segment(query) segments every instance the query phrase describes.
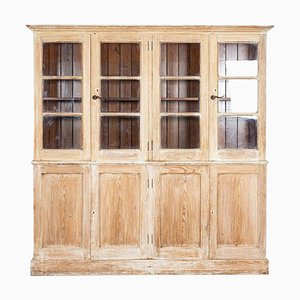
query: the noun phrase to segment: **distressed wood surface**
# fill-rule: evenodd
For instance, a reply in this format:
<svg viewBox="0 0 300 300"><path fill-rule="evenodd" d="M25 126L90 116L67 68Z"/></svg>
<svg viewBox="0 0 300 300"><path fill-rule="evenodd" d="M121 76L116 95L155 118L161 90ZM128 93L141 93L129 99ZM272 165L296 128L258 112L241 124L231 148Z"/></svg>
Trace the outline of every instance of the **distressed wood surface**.
<svg viewBox="0 0 300 300"><path fill-rule="evenodd" d="M265 137L266 33L272 26L61 26L29 26L35 33L35 130L34 167L34 256L31 266L32 275L144 274L268 274L268 262L266 258L266 180ZM218 79L223 80L258 80L258 112L252 113L218 112L217 101L211 101L210 96L218 93ZM257 76L228 76L224 73L218 75L218 68L226 68L218 60L218 50L225 59L237 60L257 57L259 66ZM43 137L43 118L62 117L66 119L55 123ZM79 149L43 149L43 139L54 147ZM257 125L245 120L249 115L258 119ZM229 44L224 51L218 47L218 43ZM258 52L250 47L250 43L258 43ZM71 120L70 116L82 119L82 124ZM92 95L101 96L104 100L91 100ZM255 146L257 138L257 149L244 149L250 144ZM224 115L228 118L218 123L217 118ZM218 136L218 130L228 134ZM49 48L45 43L52 43ZM81 130L83 135L76 135Z"/></svg>
<svg viewBox="0 0 300 300"><path fill-rule="evenodd" d="M34 275L118 275L135 275L133 274L144 275L168 274L181 275L188 274L192 275L203 274L268 274L268 260L262 260L189 260L121 260L115 261L111 260L99 261L45 261L32 260L31 265L31 274Z"/></svg>

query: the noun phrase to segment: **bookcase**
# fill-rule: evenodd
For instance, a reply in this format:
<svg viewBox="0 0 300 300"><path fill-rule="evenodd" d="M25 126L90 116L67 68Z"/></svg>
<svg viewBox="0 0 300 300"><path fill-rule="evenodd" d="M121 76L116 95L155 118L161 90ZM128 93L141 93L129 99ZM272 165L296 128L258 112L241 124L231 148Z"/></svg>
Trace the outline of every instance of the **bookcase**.
<svg viewBox="0 0 300 300"><path fill-rule="evenodd" d="M31 265L31 275L134 274L268 274L268 262L266 255L266 159L265 155L266 107L266 34L273 26L90 26L28 25L34 35L35 138L34 143L34 253Z"/></svg>

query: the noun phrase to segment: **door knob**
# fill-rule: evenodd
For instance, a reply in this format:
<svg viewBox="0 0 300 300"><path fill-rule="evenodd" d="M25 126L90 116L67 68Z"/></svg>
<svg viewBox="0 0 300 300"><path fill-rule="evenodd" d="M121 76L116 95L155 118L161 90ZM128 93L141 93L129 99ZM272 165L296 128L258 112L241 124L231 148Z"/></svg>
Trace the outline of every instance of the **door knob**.
<svg viewBox="0 0 300 300"><path fill-rule="evenodd" d="M225 95L221 96L212 95L210 98L212 99L210 100L220 99L225 98Z"/></svg>
<svg viewBox="0 0 300 300"><path fill-rule="evenodd" d="M92 99L95 100L99 99L100 101L101 97L100 96L94 95L93 94Z"/></svg>

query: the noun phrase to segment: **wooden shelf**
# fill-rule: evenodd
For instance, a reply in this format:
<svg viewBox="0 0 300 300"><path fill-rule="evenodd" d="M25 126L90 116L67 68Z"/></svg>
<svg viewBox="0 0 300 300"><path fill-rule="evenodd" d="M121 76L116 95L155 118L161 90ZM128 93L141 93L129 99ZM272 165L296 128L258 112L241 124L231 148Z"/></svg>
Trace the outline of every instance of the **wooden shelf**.
<svg viewBox="0 0 300 300"><path fill-rule="evenodd" d="M82 76L42 76L42 79L45 80L80 80L84 77Z"/></svg>
<svg viewBox="0 0 300 300"><path fill-rule="evenodd" d="M182 117L180 116L185 117L198 116L201 114L197 112L170 112L168 113L161 113L160 115L163 117Z"/></svg>
<svg viewBox="0 0 300 300"><path fill-rule="evenodd" d="M250 117L254 117L252 116L258 117L258 113L251 113L239 112L241 113L237 112L220 112L219 111L218 116L228 116L243 117L243 116L245 117L249 116Z"/></svg>
<svg viewBox="0 0 300 300"><path fill-rule="evenodd" d="M221 80L259 80L259 77L257 76L219 76L218 79Z"/></svg>
<svg viewBox="0 0 300 300"><path fill-rule="evenodd" d="M140 76L100 76L101 80L140 80Z"/></svg>
<svg viewBox="0 0 300 300"><path fill-rule="evenodd" d="M45 112L44 111L43 116L62 117L77 117L82 116L82 113L66 112Z"/></svg>
<svg viewBox="0 0 300 300"><path fill-rule="evenodd" d="M101 117L129 117L139 117L140 115L140 113L121 112L101 112Z"/></svg>
<svg viewBox="0 0 300 300"><path fill-rule="evenodd" d="M101 96L101 101L140 101L140 99L138 98L130 98L132 97L126 98L113 97L109 98L102 98Z"/></svg>
<svg viewBox="0 0 300 300"><path fill-rule="evenodd" d="M161 101L197 101L200 99L197 97L163 97L162 96Z"/></svg>
<svg viewBox="0 0 300 300"><path fill-rule="evenodd" d="M46 101L81 101L82 99L82 97L43 97L43 100Z"/></svg>
<svg viewBox="0 0 300 300"><path fill-rule="evenodd" d="M199 76L161 76L160 79L163 80L199 80L202 78Z"/></svg>

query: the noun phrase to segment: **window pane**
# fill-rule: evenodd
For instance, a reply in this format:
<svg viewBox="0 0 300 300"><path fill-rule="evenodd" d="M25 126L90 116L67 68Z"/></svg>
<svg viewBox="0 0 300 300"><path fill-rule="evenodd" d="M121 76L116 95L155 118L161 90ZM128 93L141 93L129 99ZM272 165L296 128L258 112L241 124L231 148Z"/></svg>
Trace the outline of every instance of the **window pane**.
<svg viewBox="0 0 300 300"><path fill-rule="evenodd" d="M192 43L161 43L161 57L160 72L161 76L196 76L200 75L200 44Z"/></svg>
<svg viewBox="0 0 300 300"><path fill-rule="evenodd" d="M257 112L258 99L258 95L257 80L219 80L218 95L221 96L225 96L224 100L220 99L218 101L218 112L240 112L253 113Z"/></svg>
<svg viewBox="0 0 300 300"><path fill-rule="evenodd" d="M167 116L161 118L161 148L166 149L184 149L199 148L200 144L200 134L199 117L185 117Z"/></svg>
<svg viewBox="0 0 300 300"><path fill-rule="evenodd" d="M140 84L138 80L101 80L101 93L102 97L101 104L101 112L140 112Z"/></svg>
<svg viewBox="0 0 300 300"><path fill-rule="evenodd" d="M82 149L82 123L80 117L61 117L59 116L49 117L48 116L43 118L43 149Z"/></svg>
<svg viewBox="0 0 300 300"><path fill-rule="evenodd" d="M137 43L101 43L101 76L140 76L140 45Z"/></svg>
<svg viewBox="0 0 300 300"><path fill-rule="evenodd" d="M257 149L257 118L250 116L220 116L218 119L218 145L219 149Z"/></svg>
<svg viewBox="0 0 300 300"><path fill-rule="evenodd" d="M101 117L101 125L100 144L102 149L139 149L140 145L140 122L139 117L129 117L131 116L120 117L114 116L110 117L104 116L106 117Z"/></svg>
<svg viewBox="0 0 300 300"><path fill-rule="evenodd" d="M82 76L82 45L79 43L43 43L43 76Z"/></svg>
<svg viewBox="0 0 300 300"><path fill-rule="evenodd" d="M219 76L257 76L258 63L257 58L258 49L257 44L251 43L227 43L223 44L219 44L218 50L219 60Z"/></svg>
<svg viewBox="0 0 300 300"><path fill-rule="evenodd" d="M81 80L43 80L43 112L82 112L82 107L81 103L82 99L81 95L82 95Z"/></svg>
<svg viewBox="0 0 300 300"><path fill-rule="evenodd" d="M199 112L200 86L200 82L197 80L161 80L161 112Z"/></svg>

